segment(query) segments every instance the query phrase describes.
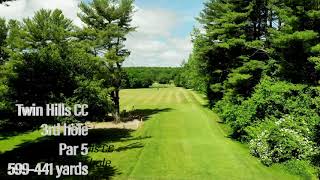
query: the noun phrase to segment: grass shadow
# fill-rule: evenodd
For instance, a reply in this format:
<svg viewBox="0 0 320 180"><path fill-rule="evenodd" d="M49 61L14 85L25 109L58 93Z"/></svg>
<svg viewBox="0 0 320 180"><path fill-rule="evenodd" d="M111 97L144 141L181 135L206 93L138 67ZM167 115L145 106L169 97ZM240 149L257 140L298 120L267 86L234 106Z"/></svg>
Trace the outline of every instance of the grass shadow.
<svg viewBox="0 0 320 180"><path fill-rule="evenodd" d="M34 129L26 130L19 130L21 131L6 129L7 130L0 129L0 141L5 140L7 140L11 138L12 137L23 135L34 132L34 131L38 129L35 128Z"/></svg>
<svg viewBox="0 0 320 180"><path fill-rule="evenodd" d="M130 149L134 149L141 148L143 147L143 144L140 142L133 142L135 143L127 144L129 145L119 147L114 150L118 152L125 151Z"/></svg>
<svg viewBox="0 0 320 180"><path fill-rule="evenodd" d="M120 140L120 142L124 142L131 141L140 140L149 139L153 137L151 136L138 136L136 137L128 138Z"/></svg>
<svg viewBox="0 0 320 180"><path fill-rule="evenodd" d="M205 103L207 104L202 104L202 108L203 107L207 109L212 110L212 108L209 103Z"/></svg>
<svg viewBox="0 0 320 180"><path fill-rule="evenodd" d="M3 140L9 139L11 137L16 136L22 133L17 132L13 131L11 132L1 132L0 135L0 141Z"/></svg>
<svg viewBox="0 0 320 180"><path fill-rule="evenodd" d="M26 176L8 176L7 173L8 163L29 163L32 170L38 162L54 163L54 165L77 165L80 161L84 165L89 165L89 176L82 177L80 176L64 176L63 179L85 179L89 178L100 179L109 179L117 175L121 174L121 172L118 168L113 166L112 163L107 166L100 166L101 160L94 160L87 156L65 156L67 155L59 156L59 143L65 143L70 146L81 146L82 143L87 143L90 145L106 145L119 142L127 142L129 144L114 148L114 151L119 152L126 151L132 149L143 148L144 144L140 142L146 139L150 139L152 136L143 136L133 137L132 134L133 130L125 129L91 129L88 136L72 137L59 136L43 137L37 139L33 141L26 141L23 143L18 145L12 150L0 153L0 179L25 179ZM148 120L152 115L163 112L167 112L171 110L171 108L165 108L163 109L138 109L129 112L125 115L138 116L142 117L144 121ZM55 176L37 176L33 171L27 179L56 179ZM10 139L10 137L17 135L16 133L2 134L2 139Z"/></svg>
<svg viewBox="0 0 320 180"><path fill-rule="evenodd" d="M129 121L135 119L143 118L143 121L145 121L149 119L150 117L151 116L158 113L171 111L173 109L169 108L165 108L161 109L155 108L157 109L135 109L127 112L125 111L122 112L121 115L123 117L124 121Z"/></svg>
<svg viewBox="0 0 320 180"><path fill-rule="evenodd" d="M98 160L94 160L87 156L65 156L67 155L59 156L59 143L65 143L68 145L79 146L83 143L93 144L98 145L121 141L127 138L133 138L131 135L132 130L122 129L94 129L89 131L89 135L84 137L67 137L63 136L55 137L44 137L40 138L35 141L31 141L25 142L19 145L14 149L0 154L0 179L23 179L23 176L8 176L7 171L8 163L29 163L31 168L33 169L37 163L42 162L53 163L57 165L76 165L80 162L89 166L89 177L92 177L100 179L109 179L112 177L121 173L118 169L110 164L101 166L101 162ZM142 148L144 144L138 143L132 143L123 147L119 147L115 150L122 151L132 148ZM30 175L34 175L34 177L28 176L32 179L55 179L55 176L36 176L36 174L30 173ZM81 176L73 177L66 176L62 178L73 179L81 179Z"/></svg>

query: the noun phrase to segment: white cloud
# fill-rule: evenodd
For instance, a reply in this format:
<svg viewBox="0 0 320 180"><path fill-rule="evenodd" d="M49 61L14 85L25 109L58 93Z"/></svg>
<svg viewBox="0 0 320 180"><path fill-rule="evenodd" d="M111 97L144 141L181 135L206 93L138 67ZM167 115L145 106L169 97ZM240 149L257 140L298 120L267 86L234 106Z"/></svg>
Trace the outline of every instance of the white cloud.
<svg viewBox="0 0 320 180"><path fill-rule="evenodd" d="M192 46L190 38L178 38L170 37L166 40L158 40L155 38L148 38L150 37L142 38L141 37L137 38L133 37L128 39L127 47L131 50L131 54L129 58L124 65L129 66L180 66L182 61L187 59L192 48Z"/></svg>
<svg viewBox="0 0 320 180"><path fill-rule="evenodd" d="M127 47L131 50L131 54L129 58L125 63L126 66L180 66L182 61L187 59L191 51L192 47L191 41L189 37L185 37L181 38L173 36L171 32L179 27L182 19L179 19L178 15L174 12L160 9L148 9L137 8L137 12L133 15L133 24L138 27L136 32L133 33L128 36Z"/></svg>
<svg viewBox="0 0 320 180"><path fill-rule="evenodd" d="M183 60L187 59L192 47L189 36L180 38L173 35L172 32L178 29L185 20L185 18L173 11L162 9L150 8L152 9L143 9L136 6L136 11L133 17L133 25L137 27L137 32L132 33L128 36L127 47L132 51L131 55L125 63L126 66L179 66ZM11 6L7 7L0 4L0 17L4 17L8 19L16 19L20 20L26 17L33 17L34 12L42 8L49 9L55 9L57 8L62 10L65 16L74 21L75 25L81 25L81 22L77 16L78 9L78 5L82 0L18 0L13 2L7 3Z"/></svg>
<svg viewBox="0 0 320 180"><path fill-rule="evenodd" d="M133 24L139 28L140 33L147 35L161 35L166 36L170 35L170 30L171 30L176 26L179 21L177 16L174 12L168 11L161 9L152 9L146 10L148 9L142 9L138 7L136 7L136 11L133 20Z"/></svg>
<svg viewBox="0 0 320 180"><path fill-rule="evenodd" d="M0 5L0 17L4 17L7 19L16 19L21 20L24 18L28 17L32 17L36 11L40 10L41 8L48 9L61 9L66 17L72 20L73 20L76 25L81 25L81 20L77 17L78 5L80 2L80 0L18 0L11 2L7 3L9 6Z"/></svg>

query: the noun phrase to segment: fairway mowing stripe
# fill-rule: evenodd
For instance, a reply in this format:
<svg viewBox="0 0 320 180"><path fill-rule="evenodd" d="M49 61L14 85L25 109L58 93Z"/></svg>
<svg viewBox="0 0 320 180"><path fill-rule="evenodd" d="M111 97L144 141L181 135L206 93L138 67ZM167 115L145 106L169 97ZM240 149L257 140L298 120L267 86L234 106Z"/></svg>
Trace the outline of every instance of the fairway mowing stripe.
<svg viewBox="0 0 320 180"><path fill-rule="evenodd" d="M145 98L149 97L149 92L145 93L137 94L135 100L134 99L132 103L136 104L137 105L143 104L143 102L147 99Z"/></svg>
<svg viewBox="0 0 320 180"><path fill-rule="evenodd" d="M158 109L165 108L170 108L170 112L158 112L151 116L137 132L134 136L149 136L152 138L146 141L140 150L131 152L132 158L128 159L130 162L125 167L124 176L119 175L119 179L140 179L150 177L146 179L219 179L228 178L229 173L232 179L260 179L260 175L266 179L277 179L277 176L281 176L281 171L278 173L273 173L262 166L258 159L251 156L247 147L228 138L228 134L218 122L220 118L211 110L202 106L205 99L194 91L188 90L181 88L173 88L163 89L150 89L132 90L131 94L127 92L124 93L124 102L131 104L137 104L137 109L142 108ZM139 106L139 102L148 103L153 103ZM116 158L123 158L124 156L116 156ZM230 174L233 171L239 174ZM185 101L184 105L178 103Z"/></svg>
<svg viewBox="0 0 320 180"><path fill-rule="evenodd" d="M185 104L185 103L189 102L188 101L184 94L183 93L184 89L182 88L180 88L178 92L178 94L181 99L181 103Z"/></svg>
<svg viewBox="0 0 320 180"><path fill-rule="evenodd" d="M189 103L189 102L184 92L184 89L181 89L180 92L183 97L183 98L185 102L185 103Z"/></svg>
<svg viewBox="0 0 320 180"><path fill-rule="evenodd" d="M204 114L206 115L206 118L208 122L209 127L210 125L211 130L214 130L212 126L211 125L211 124L215 126L222 135L226 137L227 135L227 134L220 126L217 121L218 118L219 120L219 117L213 112L209 109L202 107L203 108L199 107L200 109L203 113ZM212 117L214 116L215 118Z"/></svg>
<svg viewBox="0 0 320 180"><path fill-rule="evenodd" d="M163 99L163 103L165 103L166 104L168 100L168 97L170 93L171 92L167 90L169 89L164 88L163 90L165 95Z"/></svg>
<svg viewBox="0 0 320 180"><path fill-rule="evenodd" d="M184 96L187 101L187 103L192 103L192 101L186 91L188 90L184 89L183 90L182 92Z"/></svg>
<svg viewBox="0 0 320 180"><path fill-rule="evenodd" d="M134 171L136 169L137 165L141 158L143 152L145 148L149 143L150 142L147 142L144 147L143 147L141 151L140 150L137 156L137 160L135 162L134 166L130 168L130 173L129 171L128 176L129 178Z"/></svg>
<svg viewBox="0 0 320 180"><path fill-rule="evenodd" d="M152 93L148 94L146 98L144 98L144 99L140 104L146 105L151 104L152 104L153 100L154 99L156 99L154 98L158 96L157 92L156 94L153 89L149 90L154 93Z"/></svg>
<svg viewBox="0 0 320 180"><path fill-rule="evenodd" d="M154 105L161 105L163 103L164 99L164 98L166 95L165 89L164 91L163 88L160 88L159 96L158 97L154 103Z"/></svg>
<svg viewBox="0 0 320 180"><path fill-rule="evenodd" d="M168 88L167 93L167 95L165 99L165 102L168 104L175 103L173 102L175 98L173 98L174 94L174 92L171 88L170 91Z"/></svg>
<svg viewBox="0 0 320 180"><path fill-rule="evenodd" d="M237 146L231 141L227 140L226 138L226 134L225 133L216 122L214 119L213 122L212 121L209 115L205 112L203 108L198 106L194 104L192 104L192 107L201 111L202 112L201 115L203 118L198 118L204 120L203 122L205 123L207 128L208 128L208 132L211 132L210 135L212 139L216 138L220 136L223 136L224 139L226 139L224 142L227 145L231 147ZM234 153L231 152L227 154L230 154L235 161L246 164L245 167L250 169L251 172L253 167L249 166L248 162L243 162L242 159L237 158L239 157L244 158L241 155ZM215 125L218 129L218 131L214 130L212 126L213 125L212 123L214 123ZM245 157L245 159L249 159L249 157ZM195 111L197 111L196 109ZM261 170L260 168L259 170Z"/></svg>
<svg viewBox="0 0 320 180"><path fill-rule="evenodd" d="M159 96L159 92L157 90L156 93L152 93L152 97L151 95L150 98L148 98L147 104L153 104L158 97Z"/></svg>
<svg viewBox="0 0 320 180"><path fill-rule="evenodd" d="M216 119L211 119L211 116L215 115L217 119L218 118L214 112L212 112L208 109L198 107L203 113L206 117L205 119L206 119L208 125L211 130L209 131L213 132L211 133L216 132L214 128L213 129L213 124L216 128L221 134L222 135L225 137L227 137L227 133L223 130L217 122ZM238 144L234 144L234 142L228 140L224 142L230 146L234 146ZM251 172L253 168L252 169L249 163L248 163L249 161L244 161L246 162L241 161L241 163L245 163L246 164L245 166L250 169ZM254 164L256 168L260 169L259 170L267 173L268 174L266 169L261 169L263 168L259 166L257 167L257 164ZM245 159L249 159L250 160L251 157L250 156L246 156ZM237 154L233 154L233 157L239 157L235 155ZM238 161L238 158L234 158L237 159ZM219 136L219 134L216 135ZM242 158L244 157L242 156L241 156Z"/></svg>
<svg viewBox="0 0 320 180"><path fill-rule="evenodd" d="M131 106L135 106L139 104L143 104L143 102L147 99L143 97L145 96L149 96L149 94L153 94L150 91L150 89L133 89L131 90L135 92L128 96L125 96L124 94L123 98L124 96L126 100L124 101L123 102L124 105L129 106L129 105ZM144 96L141 95L143 94ZM126 98L127 97L129 98Z"/></svg>
<svg viewBox="0 0 320 180"><path fill-rule="evenodd" d="M221 135L219 132L219 130L217 131L213 131L212 126L210 126L210 122L212 121L209 122L208 120L211 120L207 114L204 113L204 111L202 111L203 107L198 106L198 104L192 104L192 109L195 109L194 112L199 111L203 113L200 113L201 117L201 119L199 116L199 119L204 120L206 121L202 121L206 124L205 129L206 127L209 131L207 132L211 132L210 135L212 136L213 140L216 136ZM217 132L218 133L213 133L213 132Z"/></svg>
<svg viewBox="0 0 320 180"><path fill-rule="evenodd" d="M155 118L152 119L149 120L152 121L156 121L156 123L152 123L151 125L152 125L150 128L150 123L146 126L144 126L143 132L144 136L145 134L146 136L151 134L152 136L152 133L147 133L150 132L155 132L155 129L159 129L159 124L160 126L159 119ZM142 149L139 153L137 157L136 163L134 165L131 169L131 172L127 174L129 178L137 167L141 160L141 158L143 154L144 150L145 152L146 150L149 145L153 140L153 139L147 141Z"/></svg>
<svg viewBox="0 0 320 180"><path fill-rule="evenodd" d="M177 103L181 104L183 102L182 98L180 94L180 90L179 92L180 88L179 89L177 88L175 92L175 98Z"/></svg>
<svg viewBox="0 0 320 180"><path fill-rule="evenodd" d="M170 99L171 100L170 103L173 104L177 104L178 102L176 98L176 89L175 88L171 90Z"/></svg>
<svg viewBox="0 0 320 180"><path fill-rule="evenodd" d="M192 90L193 91L191 91L193 95L197 100L199 102L203 105L207 104L206 103L205 99L202 97L196 92Z"/></svg>
<svg viewBox="0 0 320 180"><path fill-rule="evenodd" d="M120 91L120 104L127 105L128 105L128 102L132 102L132 100L136 98L136 96L126 92L121 93ZM124 91L126 91L125 89Z"/></svg>
<svg viewBox="0 0 320 180"><path fill-rule="evenodd" d="M188 101L186 97L183 93L184 89L182 88L180 88L179 91L179 96L181 97L182 101L182 103L187 103Z"/></svg>
<svg viewBox="0 0 320 180"><path fill-rule="evenodd" d="M198 101L194 96L192 91L190 90L185 90L187 91L189 96L192 100L192 102L196 103L194 104L202 105L201 102Z"/></svg>
<svg viewBox="0 0 320 180"><path fill-rule="evenodd" d="M129 96L125 97L127 96L121 96L126 98L121 98L120 101L121 103L120 104L123 108L126 107L130 108L135 104L132 104L132 102L136 102L135 99L136 101L136 97L135 96L131 96L127 97ZM124 99L122 102L121 99Z"/></svg>
<svg viewBox="0 0 320 180"><path fill-rule="evenodd" d="M193 162L193 158L194 159L191 155L192 153L192 149L191 151L192 144L191 144L187 141L181 141L182 151L185 155L184 157L186 161L187 162ZM186 136L187 138L187 133L188 135L187 129L184 129L184 131L182 131L181 136L183 137L185 137L180 139L185 139ZM182 121L181 122L181 127L185 127L187 126L187 122L184 120ZM189 169L192 169L194 165L192 163L186 163L190 165ZM183 114L184 113L186 112L179 110L179 112ZM179 93L180 95L180 90ZM188 148L189 147L191 148Z"/></svg>

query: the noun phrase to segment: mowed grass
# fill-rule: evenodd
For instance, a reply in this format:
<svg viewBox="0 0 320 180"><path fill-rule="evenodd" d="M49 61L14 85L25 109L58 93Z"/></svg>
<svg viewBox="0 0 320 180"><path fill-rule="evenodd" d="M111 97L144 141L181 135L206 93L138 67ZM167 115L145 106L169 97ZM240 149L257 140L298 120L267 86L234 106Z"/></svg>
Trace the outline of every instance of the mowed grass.
<svg viewBox="0 0 320 180"><path fill-rule="evenodd" d="M90 131L89 137L68 139L60 137L56 139L37 139L41 136L38 131L5 138L0 141L0 160L15 162L31 162L35 163L40 161L49 162L53 159L59 159L57 146L60 141L72 142L76 144L88 142L90 144L111 144L115 146L115 152L90 152L83 163L88 163L92 161L99 161L104 159L111 160L111 166L107 168L93 166L90 170L90 176L102 176L113 179L148 180L152 179L173 180L207 180L227 180L238 179L251 180L265 180L300 179L282 170L279 166L267 167L262 165L257 158L251 156L247 147L230 139L222 127L217 116L210 110L205 107L206 102L204 97L192 91L181 88L155 88L151 89L121 90L121 110L132 111L144 115L144 122L142 127L135 131L117 129ZM69 159L62 158L61 163L68 163ZM6 164L1 165L5 171ZM79 161L76 157L70 160ZM15 156L19 154L19 159Z"/></svg>
<svg viewBox="0 0 320 180"><path fill-rule="evenodd" d="M114 179L191 179L219 179L223 180L228 179L243 179L247 180L268 179L299 179L289 174L278 167L266 167L259 162L259 160L251 156L247 147L228 138L218 121L218 117L211 111L203 106L207 103L202 96L190 90L179 88L149 89L125 90L121 91L121 105L122 109L130 110L134 109L149 112L154 109L156 113L152 114L146 119L142 128L132 134L135 140L128 142L123 142L115 143L116 146L135 144L140 146L123 151L111 153L109 157L112 161L113 166L117 169ZM96 158L103 158L96 154Z"/></svg>
<svg viewBox="0 0 320 180"><path fill-rule="evenodd" d="M14 136L10 136L6 137L7 136L1 136L0 134L0 153L7 151L9 151L13 149L17 146L23 143L30 141L36 141L37 139L42 137L40 131L32 131L28 132L20 134Z"/></svg>

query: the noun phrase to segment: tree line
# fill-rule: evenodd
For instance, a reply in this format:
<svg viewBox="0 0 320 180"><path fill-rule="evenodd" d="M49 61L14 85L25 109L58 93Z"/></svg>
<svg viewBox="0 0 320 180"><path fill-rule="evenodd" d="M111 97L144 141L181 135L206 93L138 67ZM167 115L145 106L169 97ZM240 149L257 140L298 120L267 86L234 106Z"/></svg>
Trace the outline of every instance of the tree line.
<svg viewBox="0 0 320 180"><path fill-rule="evenodd" d="M176 84L174 83L179 81L176 79L178 79L180 75L181 68L175 67L125 67L124 70L126 72L122 78L122 87L125 88L149 88L153 83L166 84Z"/></svg>
<svg viewBox="0 0 320 180"><path fill-rule="evenodd" d="M123 74L122 66L123 62L130 53L125 47L126 35L136 29L131 24L134 5L132 0L94 0L90 3L83 3L79 4L80 11L78 16L83 23L83 27L78 27L69 19L64 16L61 10L48 10L42 9L36 12L32 18L25 18L21 21L0 19L0 115L0 129L5 130L22 130L36 128L42 123L71 122L86 120L103 120L107 115L112 113L117 122L120 118L119 101L119 92L121 85L121 78ZM89 116L80 118L74 117L18 117L16 104L44 106L50 103L65 103L69 105L78 104L88 104Z"/></svg>
<svg viewBox="0 0 320 180"><path fill-rule="evenodd" d="M319 156L320 130L320 15L320 0L293 0L289 1L283 0L252 0L248 1L230 0L209 0L197 19L202 26L192 32L193 50L188 62L184 65L179 83L184 87L191 88L204 92L208 97L210 107L219 114L223 121L231 126L233 138L248 143L252 154L260 159L264 164L269 165L276 163L283 163L293 171L309 177L312 173L319 173L320 160Z"/></svg>

